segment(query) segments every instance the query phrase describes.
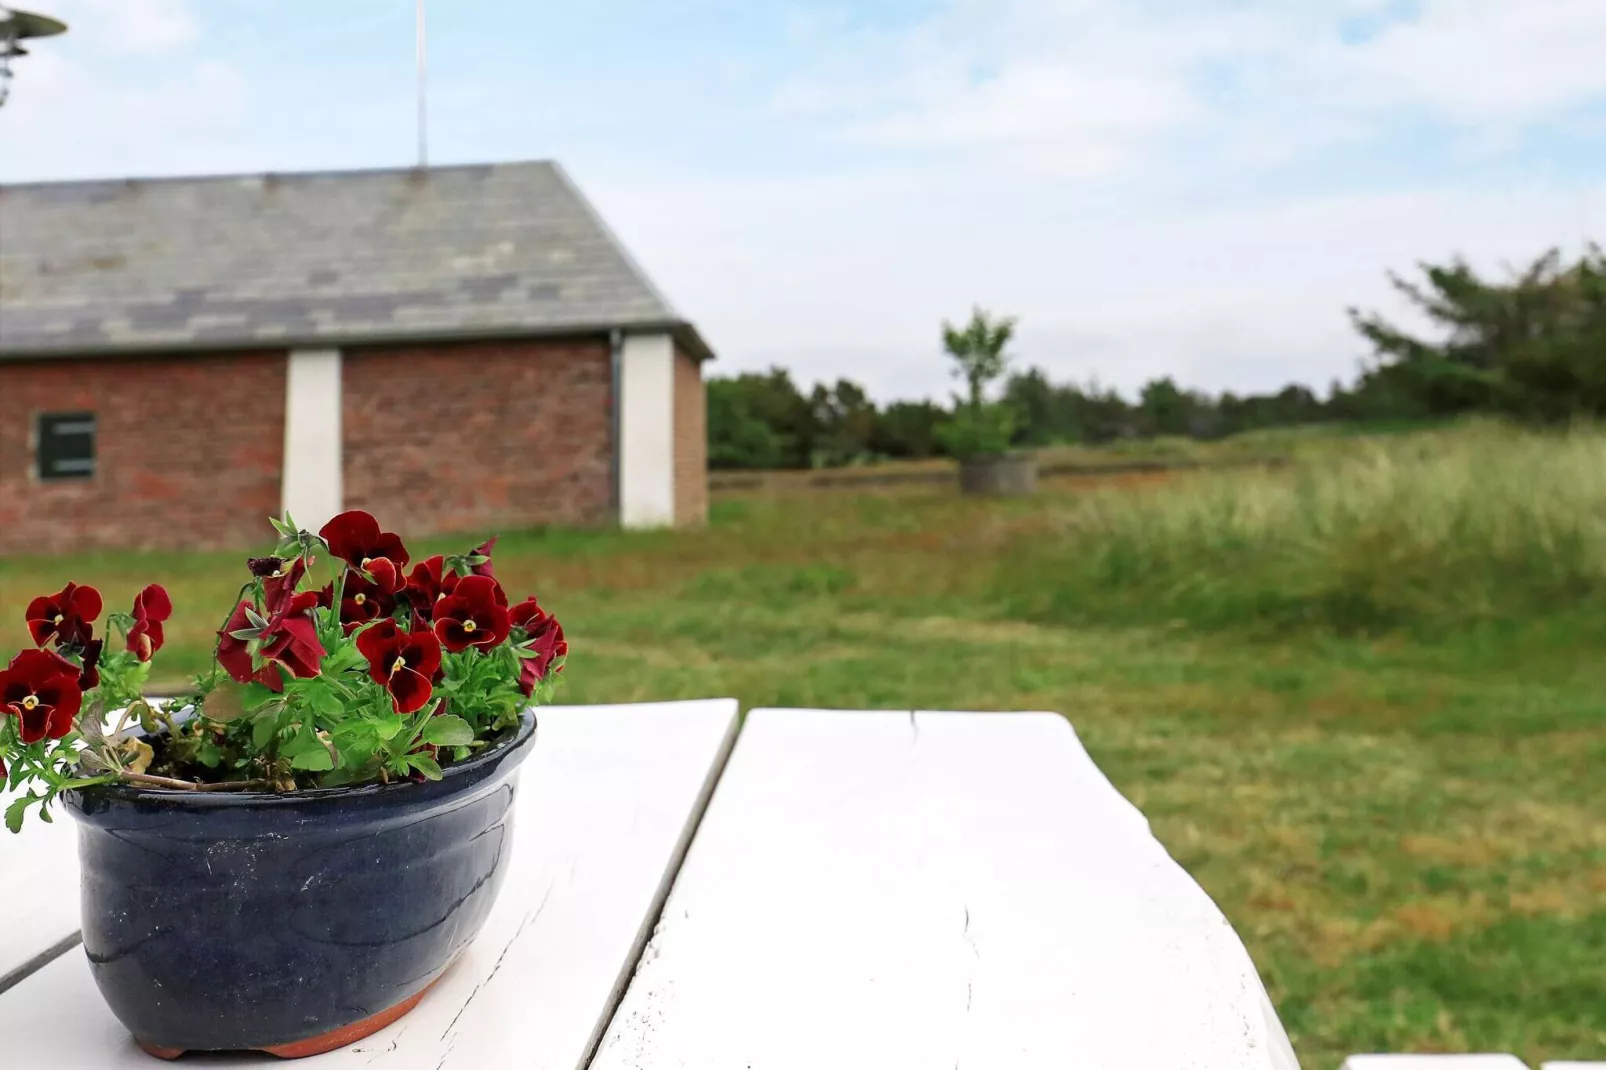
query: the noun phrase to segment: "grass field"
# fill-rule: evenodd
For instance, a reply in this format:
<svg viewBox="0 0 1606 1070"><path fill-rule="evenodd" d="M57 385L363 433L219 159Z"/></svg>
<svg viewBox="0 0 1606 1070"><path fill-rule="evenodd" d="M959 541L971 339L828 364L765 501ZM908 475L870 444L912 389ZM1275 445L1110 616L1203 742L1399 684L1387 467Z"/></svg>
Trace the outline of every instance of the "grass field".
<svg viewBox="0 0 1606 1070"><path fill-rule="evenodd" d="M516 595L532 587L561 616L574 643L563 699L582 703L735 694L747 705L1064 710L1116 784L1150 816L1158 835L1222 906L1250 947L1306 1067L1330 1070L1349 1052L1509 1050L1526 1059L1606 1057L1606 506L1606 434L1592 431L1545 437L1478 426L1311 451L1284 471L1182 475L1162 483L980 505L938 492L722 498L707 532L638 534L515 533L503 537L497 570ZM119 605L150 579L167 581L179 609L169 632L168 673L198 668L240 578L240 555L129 556L0 561L0 649L18 644L24 600L69 578L97 584Z"/></svg>

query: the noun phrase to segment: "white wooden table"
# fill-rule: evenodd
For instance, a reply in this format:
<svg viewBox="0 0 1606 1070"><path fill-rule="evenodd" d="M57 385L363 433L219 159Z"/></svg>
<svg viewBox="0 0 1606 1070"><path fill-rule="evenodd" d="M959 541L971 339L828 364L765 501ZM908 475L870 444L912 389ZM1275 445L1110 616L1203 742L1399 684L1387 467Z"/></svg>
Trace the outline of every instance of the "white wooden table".
<svg viewBox="0 0 1606 1070"><path fill-rule="evenodd" d="M361 1066L390 1070L924 1070L1034 1068L1093 1070L1294 1070L1298 1066L1247 953L1219 910L1153 838L1142 815L1113 789L1059 715L760 710L749 714L738 743L735 701L548 709L521 778L516 848L501 896L477 942L410 1016L363 1042L301 1063L310 1070ZM75 946L77 869L70 820L0 840L0 865L10 897L0 929L0 1030L6 1067L87 1070L153 1069L102 1004ZM190 1055L179 1067L254 1066L255 1057Z"/></svg>

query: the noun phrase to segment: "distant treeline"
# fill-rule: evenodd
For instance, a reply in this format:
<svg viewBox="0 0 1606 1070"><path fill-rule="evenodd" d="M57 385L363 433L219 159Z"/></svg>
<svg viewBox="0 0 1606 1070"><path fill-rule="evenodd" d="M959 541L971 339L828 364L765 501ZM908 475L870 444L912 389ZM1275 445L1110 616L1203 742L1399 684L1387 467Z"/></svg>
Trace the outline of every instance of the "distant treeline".
<svg viewBox="0 0 1606 1070"><path fill-rule="evenodd" d="M1424 419L1484 411L1542 423L1606 415L1606 257L1593 247L1574 264L1566 264L1554 250L1506 282L1486 282L1460 261L1444 266L1423 265L1423 285L1393 278L1395 286L1442 330L1437 342L1412 336L1372 314L1351 310L1352 320L1375 354L1350 385L1335 381L1322 396L1298 384L1264 395L1210 394L1181 387L1168 377L1150 381L1133 401L1108 388L1054 382L1038 367L1007 374L999 400L1013 412L1013 445L1027 447L1166 435L1211 439L1257 429L1316 423ZM910 459L943 455L937 428L953 418L954 408L924 401L876 405L859 385L847 379L802 390L784 369L709 380L710 466L725 469L833 467L885 458Z"/></svg>

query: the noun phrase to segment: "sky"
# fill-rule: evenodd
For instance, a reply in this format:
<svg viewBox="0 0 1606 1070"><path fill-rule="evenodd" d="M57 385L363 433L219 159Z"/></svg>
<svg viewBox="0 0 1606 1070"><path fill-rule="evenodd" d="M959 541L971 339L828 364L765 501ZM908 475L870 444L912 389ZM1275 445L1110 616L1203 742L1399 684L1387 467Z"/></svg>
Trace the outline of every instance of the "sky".
<svg viewBox="0 0 1606 1070"><path fill-rule="evenodd" d="M801 381L853 377L879 399L944 397L952 387L939 329L977 306L1019 318L1014 363L1128 392L1162 374L1196 390L1249 392L1352 379L1367 352L1345 315L1351 305L1406 316L1387 274L1459 255L1491 273L1528 262L1554 245L1574 254L1606 230L1606 9L1602 0L1031 0L428 0L429 162L556 159L569 171L682 315L696 323L719 355L711 373L786 367ZM0 112L0 181L407 166L417 162L414 0L24 0L73 27L17 63L12 99Z"/></svg>

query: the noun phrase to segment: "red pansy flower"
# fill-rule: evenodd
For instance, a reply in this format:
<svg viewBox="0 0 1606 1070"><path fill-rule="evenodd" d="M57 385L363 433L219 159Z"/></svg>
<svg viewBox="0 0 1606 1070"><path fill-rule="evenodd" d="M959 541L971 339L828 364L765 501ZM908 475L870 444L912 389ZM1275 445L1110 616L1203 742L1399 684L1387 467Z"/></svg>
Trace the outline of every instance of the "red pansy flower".
<svg viewBox="0 0 1606 1070"><path fill-rule="evenodd" d="M236 682L245 683L255 680L274 691L283 690L283 668L299 679L318 676L321 660L326 652L319 641L311 612L318 599L317 593L305 592L289 597L266 617L266 627L257 631L247 613L249 602L239 603L219 633L217 661ZM259 670L253 667L250 645L257 642L264 664ZM256 632L248 637L231 634L236 632Z"/></svg>
<svg viewBox="0 0 1606 1070"><path fill-rule="evenodd" d="M545 678L554 663L567 656L568 646L561 626L557 620L543 611L532 595L511 610L512 623L522 631L529 648L536 656L520 660L520 687L527 696L533 694L536 685ZM556 671L561 671L562 666L560 661Z"/></svg>
<svg viewBox="0 0 1606 1070"><path fill-rule="evenodd" d="M56 595L35 597L24 611L28 628L35 645L42 648L53 637L58 646L76 647L87 643L92 636L91 623L101 614L103 604L101 596L96 588L69 583Z"/></svg>
<svg viewBox="0 0 1606 1070"><path fill-rule="evenodd" d="M402 570L409 561L408 551L397 534L382 531L376 519L366 511L354 510L340 514L324 525L319 534L329 545L331 552L355 568L366 572L380 588L390 594L397 594L406 586Z"/></svg>
<svg viewBox="0 0 1606 1070"><path fill-rule="evenodd" d="M298 557L287 564L277 558L261 559L276 562L276 567L262 575L263 581L264 603L269 613L274 611L296 595L296 590L308 567L305 558Z"/></svg>
<svg viewBox="0 0 1606 1070"><path fill-rule="evenodd" d="M85 646L82 658L82 665L79 677L79 686L82 691L87 691L98 686L100 679L98 669L98 664L103 648L103 639L92 639Z"/></svg>
<svg viewBox="0 0 1606 1070"><path fill-rule="evenodd" d="M507 638L511 624L505 594L494 578L472 575L460 579L447 597L438 601L434 608L434 629L442 644L448 651L460 652L472 646L488 649L494 647Z"/></svg>
<svg viewBox="0 0 1606 1070"><path fill-rule="evenodd" d="M38 650L24 650L13 659L7 669L0 672L0 715L16 716L20 722L19 737L25 745L47 738L59 739L70 733L81 706L82 696L78 681L79 669L54 653Z"/></svg>
<svg viewBox="0 0 1606 1070"><path fill-rule="evenodd" d="M163 625L171 616L172 606L169 596L162 586L153 584L143 589L135 598L132 614L135 622L128 632L127 647L142 662L148 662L154 653L161 648L165 641Z"/></svg>
<svg viewBox="0 0 1606 1070"><path fill-rule="evenodd" d="M493 536L471 551L469 556L478 556L486 558L483 562L471 566L471 574L485 576L494 578L494 573L491 557L492 552L499 536Z"/></svg>
<svg viewBox="0 0 1606 1070"><path fill-rule="evenodd" d="M418 563L410 574L406 589L407 600L415 615L420 621L427 622L433 620L433 606L445 593L444 556L435 555Z"/></svg>
<svg viewBox="0 0 1606 1070"><path fill-rule="evenodd" d="M390 693L395 711L399 714L410 714L422 708L431 696L433 682L441 666L441 645L434 633L426 629L409 633L401 631L394 620L385 620L361 631L355 643L368 662L370 676Z"/></svg>
<svg viewBox="0 0 1606 1070"><path fill-rule="evenodd" d="M368 623L390 615L394 612L397 603L395 595L386 591L357 572L347 572L343 588L340 618L347 634Z"/></svg>
<svg viewBox="0 0 1606 1070"><path fill-rule="evenodd" d="M531 595L510 609L510 621L513 626L528 631L532 621L538 622L547 616L540 606L535 596Z"/></svg>

